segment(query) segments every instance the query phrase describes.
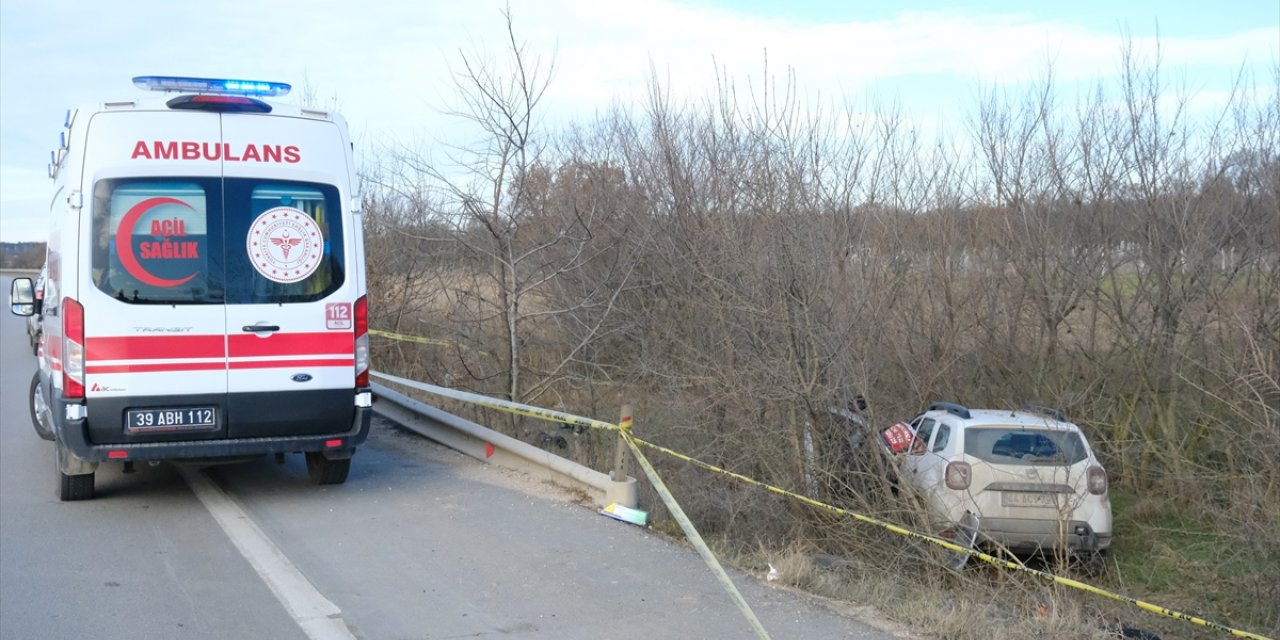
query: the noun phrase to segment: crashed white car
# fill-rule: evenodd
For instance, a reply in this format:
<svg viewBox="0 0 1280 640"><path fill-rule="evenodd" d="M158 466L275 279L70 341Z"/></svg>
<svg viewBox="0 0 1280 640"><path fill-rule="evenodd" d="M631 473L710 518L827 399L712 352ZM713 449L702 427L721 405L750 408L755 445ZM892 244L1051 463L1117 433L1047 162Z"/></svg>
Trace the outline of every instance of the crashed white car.
<svg viewBox="0 0 1280 640"><path fill-rule="evenodd" d="M1108 494L1107 475L1078 426L1070 422L1057 410L1033 407L1018 411L972 409L953 403L936 402L909 423L915 435L902 461L904 482L914 487L924 500L934 533L953 538L967 511L977 518L977 545L1021 554L1060 551L1097 559L1108 554L1112 540L1112 512Z"/></svg>

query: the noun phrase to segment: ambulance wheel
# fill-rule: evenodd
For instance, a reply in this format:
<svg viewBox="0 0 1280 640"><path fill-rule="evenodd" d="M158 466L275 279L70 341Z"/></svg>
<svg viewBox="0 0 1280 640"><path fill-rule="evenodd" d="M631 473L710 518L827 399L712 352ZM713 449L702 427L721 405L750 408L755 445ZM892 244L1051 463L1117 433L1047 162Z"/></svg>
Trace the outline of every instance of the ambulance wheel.
<svg viewBox="0 0 1280 640"><path fill-rule="evenodd" d="M74 459L74 455L65 450L61 442L54 441L54 466L57 482L55 495L58 499L65 502L72 501L89 500L94 497L94 482L96 465L88 464L81 464L73 465L80 469L90 469L87 473L69 474L63 472L63 456Z"/></svg>
<svg viewBox="0 0 1280 640"><path fill-rule="evenodd" d="M36 432L43 440L54 441L54 434L49 424L47 424L48 414L47 406L41 383L40 374L37 370L31 382L29 392L29 409L31 420Z"/></svg>
<svg viewBox="0 0 1280 640"><path fill-rule="evenodd" d="M57 489L57 497L62 501L75 501L92 499L94 495L94 482L95 474L73 475L68 475L58 472L59 482Z"/></svg>
<svg viewBox="0 0 1280 640"><path fill-rule="evenodd" d="M310 477L315 484L324 485L341 484L345 482L349 473L351 458L334 460L326 458L322 452L308 452L305 454L308 472Z"/></svg>

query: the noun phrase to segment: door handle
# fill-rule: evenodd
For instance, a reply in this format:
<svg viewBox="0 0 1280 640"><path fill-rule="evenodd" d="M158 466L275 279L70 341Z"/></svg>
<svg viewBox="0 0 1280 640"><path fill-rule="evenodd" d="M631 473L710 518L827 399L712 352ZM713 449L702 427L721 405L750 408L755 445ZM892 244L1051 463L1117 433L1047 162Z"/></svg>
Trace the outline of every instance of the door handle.
<svg viewBox="0 0 1280 640"><path fill-rule="evenodd" d="M241 329L246 332L278 332L281 328L277 325L245 325Z"/></svg>

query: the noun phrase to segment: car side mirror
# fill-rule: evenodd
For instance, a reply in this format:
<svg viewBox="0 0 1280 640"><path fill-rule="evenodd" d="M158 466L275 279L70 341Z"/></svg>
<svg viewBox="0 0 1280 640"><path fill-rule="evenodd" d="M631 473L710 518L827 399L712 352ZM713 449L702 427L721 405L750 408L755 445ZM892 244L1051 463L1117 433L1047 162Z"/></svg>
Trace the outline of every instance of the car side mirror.
<svg viewBox="0 0 1280 640"><path fill-rule="evenodd" d="M31 316L35 314L35 301L33 284L31 279L26 277L19 277L12 280L10 296L11 312L16 315L25 316Z"/></svg>

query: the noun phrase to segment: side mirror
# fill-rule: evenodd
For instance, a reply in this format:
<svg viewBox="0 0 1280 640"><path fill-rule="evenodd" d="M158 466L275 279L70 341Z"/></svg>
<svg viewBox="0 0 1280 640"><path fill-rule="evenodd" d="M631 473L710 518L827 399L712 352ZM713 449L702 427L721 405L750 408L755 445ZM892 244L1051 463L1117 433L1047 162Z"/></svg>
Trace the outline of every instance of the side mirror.
<svg viewBox="0 0 1280 640"><path fill-rule="evenodd" d="M11 310L13 314L23 316L31 316L35 314L35 300L33 283L31 279L26 277L17 277L12 281L10 297Z"/></svg>

